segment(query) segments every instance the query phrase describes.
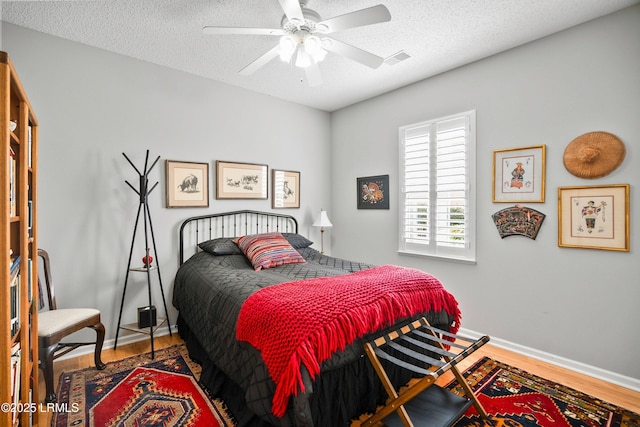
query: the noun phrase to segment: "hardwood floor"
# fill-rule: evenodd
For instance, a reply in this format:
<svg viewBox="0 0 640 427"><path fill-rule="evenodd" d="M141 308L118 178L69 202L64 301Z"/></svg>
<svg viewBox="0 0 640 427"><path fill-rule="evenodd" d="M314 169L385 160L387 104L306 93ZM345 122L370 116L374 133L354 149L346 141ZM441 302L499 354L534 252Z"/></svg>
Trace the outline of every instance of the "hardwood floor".
<svg viewBox="0 0 640 427"><path fill-rule="evenodd" d="M488 344L478 350L458 365L462 371L482 357L487 356L500 361L562 384L603 400L640 414L640 393L629 389L581 374L534 359ZM121 347L117 350L107 349L103 351L102 358L105 363L150 351L150 346L148 340L144 340ZM55 383L56 389L60 373L93 366L93 356L90 354L55 362ZM183 342L175 333L172 337L167 336L156 337L155 345L157 349ZM51 426L51 413L41 413L40 426ZM452 374L448 373L437 380L439 384L445 384L453 379ZM40 374L40 397L45 395L43 378Z"/></svg>

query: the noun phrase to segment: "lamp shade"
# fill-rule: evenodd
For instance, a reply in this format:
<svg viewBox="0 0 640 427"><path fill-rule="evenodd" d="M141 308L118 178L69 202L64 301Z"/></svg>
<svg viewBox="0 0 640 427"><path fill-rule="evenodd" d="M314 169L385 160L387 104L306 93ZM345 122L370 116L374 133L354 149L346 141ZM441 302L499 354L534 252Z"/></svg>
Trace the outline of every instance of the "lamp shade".
<svg viewBox="0 0 640 427"><path fill-rule="evenodd" d="M297 48L299 41L292 35L286 35L280 38L279 44L279 48L278 52L281 60L285 62L289 62Z"/></svg>
<svg viewBox="0 0 640 427"><path fill-rule="evenodd" d="M328 52L323 48L323 40L316 36L304 30L300 30L295 33L282 36L279 41L278 54L281 60L290 64L295 55L294 65L300 68L305 68L323 61Z"/></svg>
<svg viewBox="0 0 640 427"><path fill-rule="evenodd" d="M324 227L322 228L328 227L332 227L332 224L329 219L326 213L326 211L322 210L321 210L319 215L316 219L312 226L317 227Z"/></svg>

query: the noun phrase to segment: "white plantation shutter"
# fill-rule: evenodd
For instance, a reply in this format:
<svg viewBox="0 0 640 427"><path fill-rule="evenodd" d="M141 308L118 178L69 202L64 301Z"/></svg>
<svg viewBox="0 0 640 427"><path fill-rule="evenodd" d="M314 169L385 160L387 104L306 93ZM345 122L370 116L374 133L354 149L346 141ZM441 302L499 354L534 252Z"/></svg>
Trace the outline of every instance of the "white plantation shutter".
<svg viewBox="0 0 640 427"><path fill-rule="evenodd" d="M425 122L400 128L400 181L401 185L400 210L400 252L444 257L475 262L475 232L474 228L475 196L474 186L475 168L475 111Z"/></svg>

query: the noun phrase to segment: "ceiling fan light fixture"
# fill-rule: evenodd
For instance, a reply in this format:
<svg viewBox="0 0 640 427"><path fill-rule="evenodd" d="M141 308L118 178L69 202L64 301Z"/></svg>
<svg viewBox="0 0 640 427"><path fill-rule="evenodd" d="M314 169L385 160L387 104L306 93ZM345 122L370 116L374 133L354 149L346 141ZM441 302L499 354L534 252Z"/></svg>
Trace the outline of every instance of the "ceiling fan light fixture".
<svg viewBox="0 0 640 427"><path fill-rule="evenodd" d="M311 66L313 59L304 49L298 49L297 52L295 66L299 67L300 68L306 68L310 66Z"/></svg>
<svg viewBox="0 0 640 427"><path fill-rule="evenodd" d="M278 52L280 59L284 62L290 63L295 53L296 56L295 61L295 66L302 68L306 68L312 65L321 62L326 56L327 52L323 47L323 42L319 37L307 33L299 32L295 34L288 34L281 37L279 41Z"/></svg>
<svg viewBox="0 0 640 427"><path fill-rule="evenodd" d="M302 44L306 53L310 56L313 62L317 64L322 61L326 57L327 51L323 49L322 40L318 37L314 35L308 35L302 40Z"/></svg>
<svg viewBox="0 0 640 427"><path fill-rule="evenodd" d="M296 36L290 34L281 37L279 42L279 46L278 53L281 60L288 63L291 59L299 44L299 41Z"/></svg>
<svg viewBox="0 0 640 427"><path fill-rule="evenodd" d="M321 41L318 36L310 35L303 39L303 44L305 49L307 53L311 55L315 55L322 50L322 46Z"/></svg>

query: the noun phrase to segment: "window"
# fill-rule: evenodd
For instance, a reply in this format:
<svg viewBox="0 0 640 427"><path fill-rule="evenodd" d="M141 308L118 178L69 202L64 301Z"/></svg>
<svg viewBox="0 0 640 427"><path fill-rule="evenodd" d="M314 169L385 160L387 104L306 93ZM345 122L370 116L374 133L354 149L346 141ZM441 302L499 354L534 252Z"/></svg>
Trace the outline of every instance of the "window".
<svg viewBox="0 0 640 427"><path fill-rule="evenodd" d="M399 132L400 166L400 234L399 251L403 253L441 257L464 261L475 262L475 110L461 114L401 127Z"/></svg>

